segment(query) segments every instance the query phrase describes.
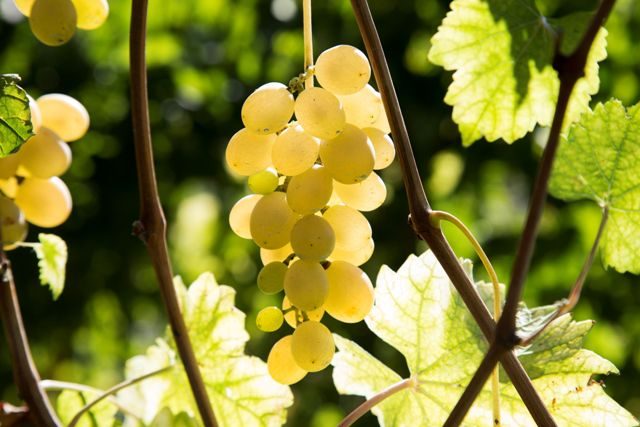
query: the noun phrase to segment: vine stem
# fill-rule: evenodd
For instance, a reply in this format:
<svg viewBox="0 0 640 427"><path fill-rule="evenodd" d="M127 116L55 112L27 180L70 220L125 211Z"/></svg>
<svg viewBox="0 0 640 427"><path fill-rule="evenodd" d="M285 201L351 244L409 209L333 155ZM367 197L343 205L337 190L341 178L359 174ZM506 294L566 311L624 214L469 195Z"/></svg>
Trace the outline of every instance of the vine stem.
<svg viewBox="0 0 640 427"><path fill-rule="evenodd" d="M310 68L314 65L312 25L312 0L302 0L303 6L303 27L304 49L304 71L308 74L305 80L305 88L308 89L314 87L314 76L312 72L308 73Z"/></svg>
<svg viewBox="0 0 640 427"><path fill-rule="evenodd" d="M410 214L409 219L414 232L427 243L465 303L482 332L489 341L493 340L496 325L489 311L472 284L440 229L433 226L430 217L432 211L423 188L400 107L381 43L366 0L351 0L352 8L367 51L390 125L398 158L402 172L403 181L408 201ZM537 393L524 369L513 352L507 352L500 357L505 370L536 423L541 426L555 426L553 419Z"/></svg>
<svg viewBox="0 0 640 427"><path fill-rule="evenodd" d="M214 414L180 308L173 281L173 274L168 252L166 236L166 221L159 197L155 173L149 117L145 49L148 0L133 0L130 33L130 63L132 123L134 132L134 140L136 163L140 196L140 219L133 224L133 231L145 244L153 265L159 283L159 287L179 354L188 378L202 421L206 427L217 426Z"/></svg>

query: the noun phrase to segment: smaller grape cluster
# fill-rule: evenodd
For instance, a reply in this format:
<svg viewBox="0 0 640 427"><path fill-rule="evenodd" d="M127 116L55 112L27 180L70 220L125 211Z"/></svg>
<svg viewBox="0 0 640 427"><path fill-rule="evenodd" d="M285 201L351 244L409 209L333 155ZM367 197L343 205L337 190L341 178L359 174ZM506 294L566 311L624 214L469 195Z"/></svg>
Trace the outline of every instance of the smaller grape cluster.
<svg viewBox="0 0 640 427"><path fill-rule="evenodd" d="M13 0L17 8L24 16L29 17L30 28L35 37L44 44L51 46L59 46L69 41L75 33L76 29L91 30L98 28L105 22L109 14L109 6L106 0Z"/></svg>
<svg viewBox="0 0 640 427"><path fill-rule="evenodd" d="M363 320L373 306L374 292L370 279L359 267L371 257L374 247L371 226L361 212L375 210L386 198L386 186L376 172L392 163L395 152L380 94L369 84L371 69L367 57L354 46L338 45L320 54L314 67L292 80L288 86L273 82L259 87L244 102L241 113L244 127L231 138L226 149L226 163L233 173L248 177L248 186L252 193L238 201L232 208L229 218L232 230L240 237L253 240L260 248L263 266L257 278L258 287L266 294L276 294L284 290L282 307L266 307L258 313L256 322L259 329L268 332L277 331L285 321L296 330L274 344L267 361L271 377L284 384L292 384L302 379L307 373L321 370L328 366L335 354L332 333L320 322L325 312L339 321L353 323ZM322 87L305 84L312 74Z"/></svg>
<svg viewBox="0 0 640 427"><path fill-rule="evenodd" d="M2 242L4 250L13 249L26 238L28 227L27 222L43 228L51 228L62 224L69 217L72 207L71 195L67 186L59 177L67 171L72 161L71 149L67 143L82 138L89 128L89 114L80 102L69 96L61 94L47 94L35 100L29 96L29 103L34 134L17 152L0 159L0 212L2 228Z"/></svg>

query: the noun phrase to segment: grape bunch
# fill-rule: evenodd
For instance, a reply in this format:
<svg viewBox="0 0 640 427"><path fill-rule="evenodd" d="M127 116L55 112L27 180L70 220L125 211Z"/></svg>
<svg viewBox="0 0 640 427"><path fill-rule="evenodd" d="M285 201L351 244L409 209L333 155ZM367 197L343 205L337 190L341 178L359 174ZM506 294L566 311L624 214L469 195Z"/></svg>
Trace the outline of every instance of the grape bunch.
<svg viewBox="0 0 640 427"><path fill-rule="evenodd" d="M66 185L59 177L69 168L72 158L71 149L67 143L82 138L89 128L89 114L82 104L72 97L61 94L47 94L35 100L29 96L29 104L34 135L15 153L0 159L0 212L2 228L2 242L4 249L13 249L26 238L29 223L45 228L55 227L66 221L72 209L72 198Z"/></svg>
<svg viewBox="0 0 640 427"><path fill-rule="evenodd" d="M35 37L45 45L56 46L64 44L70 40L75 33L76 29L91 30L98 28L106 21L109 13L109 6L106 0L14 0L16 7L24 16L28 17L31 30Z"/></svg>
<svg viewBox="0 0 640 427"><path fill-rule="evenodd" d="M373 305L374 294L371 281L359 267L371 257L374 247L371 226L361 212L374 210L385 201L386 185L375 171L387 167L393 160L395 152L380 94L369 84L371 69L367 57L355 47L340 44L319 54L316 65L288 84L268 83L255 90L244 102L241 113L244 127L231 138L226 149L226 163L233 173L248 177L248 187L252 193L239 200L232 208L229 218L231 228L240 237L253 240L259 247L264 266L258 274L257 285L265 294L285 293L282 307L266 307L258 313L256 322L259 329L269 332L278 330L285 320L295 331L279 340L273 347L268 358L269 372L274 379L285 384L292 384L302 379L307 373L322 370L331 362L334 352L332 332L320 322L325 312L339 321L353 323L363 320ZM307 80L316 77L321 87L313 87Z"/></svg>

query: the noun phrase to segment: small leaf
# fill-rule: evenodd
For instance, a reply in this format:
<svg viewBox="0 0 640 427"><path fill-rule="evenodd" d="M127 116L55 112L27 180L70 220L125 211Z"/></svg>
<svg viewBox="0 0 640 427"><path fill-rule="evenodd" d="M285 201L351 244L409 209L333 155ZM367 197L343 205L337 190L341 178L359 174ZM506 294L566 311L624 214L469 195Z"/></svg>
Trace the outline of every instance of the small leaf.
<svg viewBox="0 0 640 427"><path fill-rule="evenodd" d="M82 407L99 395L96 393L81 392L65 390L57 397L56 406L57 413L64 425L68 425ZM88 411L83 414L76 426L81 427L111 426L118 409L107 401L109 400L104 400L94 406Z"/></svg>
<svg viewBox="0 0 640 427"><path fill-rule="evenodd" d="M58 298L64 289L66 264L67 260L67 247L65 241L56 235L40 233L38 237L40 244L35 244L34 249L38 260L39 274L41 285L48 285L52 293L54 300Z"/></svg>
<svg viewBox="0 0 640 427"><path fill-rule="evenodd" d="M33 134L31 120L31 114L27 94L21 87L16 84L21 80L17 75L9 75L5 74L0 76L0 159L18 150L21 145Z"/></svg>
<svg viewBox="0 0 640 427"><path fill-rule="evenodd" d="M570 129L568 137L562 140L559 147L550 184L550 191L554 196L566 200L591 199L602 207L609 207L609 217L601 243L601 250L604 263L621 272L628 271L640 275L640 168L637 163L640 158L640 104L627 109L618 100L612 100L604 104L598 104L593 111L586 112Z"/></svg>

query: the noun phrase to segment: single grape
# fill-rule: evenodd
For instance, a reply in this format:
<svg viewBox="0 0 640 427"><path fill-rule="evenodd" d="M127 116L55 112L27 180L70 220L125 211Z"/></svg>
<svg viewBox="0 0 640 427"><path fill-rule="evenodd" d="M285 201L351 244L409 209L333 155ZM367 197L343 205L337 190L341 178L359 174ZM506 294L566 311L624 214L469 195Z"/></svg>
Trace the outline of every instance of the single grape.
<svg viewBox="0 0 640 427"><path fill-rule="evenodd" d="M252 194L244 197L236 202L229 214L229 223L233 232L240 237L246 239L251 239L250 222L251 214L255 206L262 197L261 195Z"/></svg>
<svg viewBox="0 0 640 427"><path fill-rule="evenodd" d="M345 114L341 104L337 97L327 90L316 87L306 89L299 94L295 102L295 115L299 123L305 131L311 135L319 138L328 139L334 138L341 133L346 123Z"/></svg>
<svg viewBox="0 0 640 427"><path fill-rule="evenodd" d="M383 133L388 134L391 132L390 125L384 108L382 108L381 112L377 119L374 123L369 126L370 127L376 128L382 131Z"/></svg>
<svg viewBox="0 0 640 427"><path fill-rule="evenodd" d="M330 225L334 231L336 240L335 247L343 250L350 251L356 250L364 246L372 237L372 230L368 221L362 213L348 206L340 205L331 206L323 213L323 217Z"/></svg>
<svg viewBox="0 0 640 427"><path fill-rule="evenodd" d="M285 385L290 385L298 382L308 373L297 365L293 357L291 349L292 335L287 335L274 344L268 356L267 363L268 372L273 379L278 382Z"/></svg>
<svg viewBox="0 0 640 427"><path fill-rule="evenodd" d="M296 328L298 324L299 324L307 320L321 321L325 311L323 307L310 311L303 312L300 310L293 309L287 312L284 316L285 320L291 327ZM288 298L285 296L283 299L282 308L283 312L291 308L292 306Z"/></svg>
<svg viewBox="0 0 640 427"><path fill-rule="evenodd" d="M387 193L386 187L383 181L376 173L372 172L364 181L350 185L343 184L339 182L334 182L334 187L337 194L343 203L360 211L370 211L374 210L383 204Z"/></svg>
<svg viewBox="0 0 640 427"><path fill-rule="evenodd" d="M305 311L311 311L320 308L323 304L327 294L328 288L328 283L326 273L323 267L319 263L305 260L297 260L290 265L284 280L284 288L287 298L298 308Z"/></svg>
<svg viewBox="0 0 640 427"><path fill-rule="evenodd" d="M266 294L275 294L283 290L284 286L284 280L288 267L282 262L276 260L265 265L260 271L257 278L257 285L262 292Z"/></svg>
<svg viewBox="0 0 640 427"><path fill-rule="evenodd" d="M24 15L28 17L30 14L32 6L35 0L14 0L15 5L18 10Z"/></svg>
<svg viewBox="0 0 640 427"><path fill-rule="evenodd" d="M10 198L14 198L17 192L18 186L18 181L16 177L11 177L7 179L0 179L0 191L6 196Z"/></svg>
<svg viewBox="0 0 640 427"><path fill-rule="evenodd" d="M307 371L312 372L317 372L327 367L330 363L335 352L335 346L332 334L326 326L319 322L310 320L303 323L298 326L292 335L291 348L292 355L298 366Z"/></svg>
<svg viewBox="0 0 640 427"><path fill-rule="evenodd" d="M335 233L331 226L324 218L314 215L306 215L296 222L291 233L291 245L296 255L303 260L314 261L321 261L327 258L333 250L335 243Z"/></svg>
<svg viewBox="0 0 640 427"><path fill-rule="evenodd" d="M372 126L376 121L383 110L382 100L380 95L374 88L367 84L364 88L354 94L338 96L343 106L346 117L346 122L361 128Z"/></svg>
<svg viewBox="0 0 640 427"><path fill-rule="evenodd" d="M15 175L17 170L20 163L18 153L14 153L0 159L0 179L5 180L10 178Z"/></svg>
<svg viewBox="0 0 640 427"><path fill-rule="evenodd" d="M27 220L35 225L48 228L55 227L65 222L71 213L72 205L72 201L70 193L64 182L59 177L53 177L48 179L30 178L25 178L18 188L15 199L15 203L21 208Z"/></svg>
<svg viewBox="0 0 640 427"><path fill-rule="evenodd" d="M375 245L373 239L368 239L360 248L353 250L348 250L336 247L329 257L329 261L333 262L341 260L348 262L356 266L362 265L370 259L374 251Z"/></svg>
<svg viewBox="0 0 640 427"><path fill-rule="evenodd" d="M29 106L31 115L32 131L35 133L37 133L42 123L42 114L36 100L28 94L27 97L29 101Z"/></svg>
<svg viewBox="0 0 640 427"><path fill-rule="evenodd" d="M332 139L322 141L320 147L320 157L324 166L335 180L344 184L352 184L365 180L371 173L375 163L374 148L366 134L358 128L348 123L340 135Z"/></svg>
<svg viewBox="0 0 640 427"><path fill-rule="evenodd" d="M314 165L313 167L302 173L291 178L287 188L287 200L292 210L297 213L302 214L311 214L325 207L329 200L333 191L333 185L331 177L326 168L320 165Z"/></svg>
<svg viewBox="0 0 640 427"><path fill-rule="evenodd" d="M44 179L64 174L71 164L72 157L71 150L68 145L63 141L52 131L45 127L41 127L37 134L31 137L22 147L19 153L20 164L28 173L31 176Z"/></svg>
<svg viewBox="0 0 640 427"><path fill-rule="evenodd" d="M83 137L89 129L90 121L89 115L85 107L77 100L67 95L54 93L45 95L38 98L37 103L41 113L42 121L42 126L46 127L53 131L63 140L68 142L77 140ZM43 0L37 0L38 3Z"/></svg>
<svg viewBox="0 0 640 427"><path fill-rule="evenodd" d="M77 27L84 30L92 30L101 26L106 20L109 14L109 6L107 0L72 0L77 13Z"/></svg>
<svg viewBox="0 0 640 427"><path fill-rule="evenodd" d="M252 133L246 129L242 129L235 134L230 140L227 146L225 154L227 164L232 171L240 175L249 176L265 169L271 165L271 152L276 135L260 135Z"/></svg>
<svg viewBox="0 0 640 427"><path fill-rule="evenodd" d="M277 249L289 243L291 230L299 217L290 208L287 202L285 194L281 192L275 192L264 196L257 202L251 214L250 225L251 236L257 245L263 248L270 249Z"/></svg>
<svg viewBox="0 0 640 427"><path fill-rule="evenodd" d="M258 194L267 194L271 193L277 189L279 182L279 178L277 173L274 168L268 168L250 176L248 180L248 186L251 191Z"/></svg>
<svg viewBox="0 0 640 427"><path fill-rule="evenodd" d="M292 253L293 255L293 250L289 242L282 247L275 249L270 249L260 248L260 257L263 265L266 265L271 262L276 261L285 261Z"/></svg>
<svg viewBox="0 0 640 427"><path fill-rule="evenodd" d="M278 135L273 146L272 156L273 164L280 174L290 176L294 176L302 173L313 166L318 157L319 149L319 141L315 138L305 132L301 126L296 124L287 128Z"/></svg>
<svg viewBox="0 0 640 427"><path fill-rule="evenodd" d="M280 83L272 82L263 85L254 91L245 101L242 107L241 114L242 120L246 128L255 133L260 134L271 134L279 131L286 127L294 112L294 100L293 96L285 85Z"/></svg>
<svg viewBox="0 0 640 427"><path fill-rule="evenodd" d="M77 17L75 8L70 0L36 0L31 7L29 18L30 27L35 37L45 45L54 46L59 46L69 41L76 31Z"/></svg>
<svg viewBox="0 0 640 427"><path fill-rule="evenodd" d="M329 282L329 289L327 298L324 305L325 310L333 317L338 320L347 323L355 323L363 320L372 308L374 300L374 290L371 282L368 276L359 268L345 261L333 261L327 270L327 274Z"/></svg>
<svg viewBox="0 0 640 427"><path fill-rule="evenodd" d="M367 57L358 49L352 46L346 45L338 45L322 52L318 57L315 66L315 75L322 87L336 94L344 95L356 93L364 87L370 79L371 73L371 69Z"/></svg>
<svg viewBox="0 0 640 427"><path fill-rule="evenodd" d="M374 148L375 156L374 170L380 170L386 168L391 164L395 156L395 148L393 142L389 136L377 128L370 127L362 129L368 136Z"/></svg>
<svg viewBox="0 0 640 427"><path fill-rule="evenodd" d="M262 308L258 314L256 318L256 325L258 329L264 332L273 332L277 330L282 326L284 318L282 312L280 308L273 306Z"/></svg>
<svg viewBox="0 0 640 427"><path fill-rule="evenodd" d="M9 250L15 248L17 243L23 242L27 235L28 226L23 213L15 203L7 197L0 195L0 223L2 231L2 246L4 250Z"/></svg>

